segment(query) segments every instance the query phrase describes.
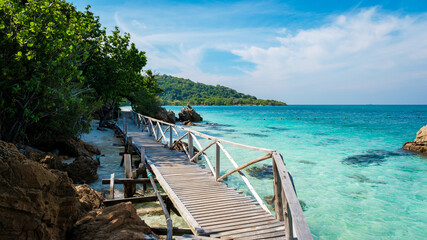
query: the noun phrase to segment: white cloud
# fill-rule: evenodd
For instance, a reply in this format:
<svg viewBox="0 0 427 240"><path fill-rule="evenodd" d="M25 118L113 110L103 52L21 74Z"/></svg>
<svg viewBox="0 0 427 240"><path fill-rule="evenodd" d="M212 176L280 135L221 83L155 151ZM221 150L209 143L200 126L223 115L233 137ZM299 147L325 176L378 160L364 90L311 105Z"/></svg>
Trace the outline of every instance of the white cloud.
<svg viewBox="0 0 427 240"><path fill-rule="evenodd" d="M387 95L397 91L406 91L405 95L418 94L417 91L409 92L421 88L427 89L427 77L425 69L427 65L427 22L426 15L400 17L389 14L382 14L375 8L369 8L357 13L337 16L331 24L315 29L301 30L295 34L277 38L281 46L264 48L253 46L245 49L233 50L234 54L241 56L245 60L255 63L258 67L248 75L248 86L254 86L262 79L263 91L257 88L257 92L265 97L272 96L280 97L281 92L284 100L298 103L366 103L386 103L391 97ZM422 96L418 96L418 100L427 102L427 93ZM414 100L406 102L403 98L390 103L409 102ZM357 94L363 95L369 98L357 97Z"/></svg>
<svg viewBox="0 0 427 240"><path fill-rule="evenodd" d="M140 49L144 49L147 53L149 63L148 67L154 69L168 69L175 75L210 84L222 84L259 97L282 100L292 103L414 103L427 103L427 94L420 89L427 89L427 14L401 16L393 13L383 13L377 8L369 8L326 18L331 20L328 24L315 28L300 30L293 33L286 28L252 28L220 29L214 28L198 29L186 28L167 31L153 27L153 23L144 21L144 29L134 28L141 22L128 20L116 12L115 17L116 24L123 30L131 33L132 39ZM253 70L247 70L239 76L218 75L205 73L199 67L204 51L209 48L230 52L255 65Z"/></svg>

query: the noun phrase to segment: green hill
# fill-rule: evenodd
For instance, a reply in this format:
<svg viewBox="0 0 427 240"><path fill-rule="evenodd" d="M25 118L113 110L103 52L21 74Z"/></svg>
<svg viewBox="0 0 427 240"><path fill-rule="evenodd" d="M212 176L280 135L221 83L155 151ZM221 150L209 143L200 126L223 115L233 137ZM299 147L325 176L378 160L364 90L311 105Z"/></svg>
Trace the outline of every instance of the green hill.
<svg viewBox="0 0 427 240"><path fill-rule="evenodd" d="M193 105L252 105L275 106L286 106L286 103L273 100L266 100L258 99L253 96L237 92L236 90L226 87L218 85L214 86L194 82L188 79L179 78L167 75L161 75L156 77L156 79L160 88L164 89L164 92L158 95L162 100L162 105L184 105L188 104Z"/></svg>

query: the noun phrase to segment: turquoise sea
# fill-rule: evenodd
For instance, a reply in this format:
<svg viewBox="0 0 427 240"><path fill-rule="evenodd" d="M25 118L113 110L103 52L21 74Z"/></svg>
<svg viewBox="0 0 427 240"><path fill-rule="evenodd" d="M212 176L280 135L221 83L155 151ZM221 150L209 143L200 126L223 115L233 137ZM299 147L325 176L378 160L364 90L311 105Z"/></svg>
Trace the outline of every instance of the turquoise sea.
<svg viewBox="0 0 427 240"><path fill-rule="evenodd" d="M194 106L193 108L203 116L204 122L190 128L195 130L234 142L277 150L283 154L287 168L293 175L298 196L302 202L306 219L315 239L427 239L427 158L402 150L402 146L405 142L414 140L417 131L427 124L427 105L405 106L379 106L375 105L359 106L296 106L281 107L237 106ZM266 169L261 176L245 173L261 196L267 199L272 196L272 184L267 165ZM239 165L264 154L226 146ZM247 192L244 184L238 175L232 175L228 180L228 184ZM233 168L222 154L221 168L223 173ZM165 106L178 114L180 107ZM271 164L271 159L257 165ZM207 142L200 139L202 145L206 146Z"/></svg>

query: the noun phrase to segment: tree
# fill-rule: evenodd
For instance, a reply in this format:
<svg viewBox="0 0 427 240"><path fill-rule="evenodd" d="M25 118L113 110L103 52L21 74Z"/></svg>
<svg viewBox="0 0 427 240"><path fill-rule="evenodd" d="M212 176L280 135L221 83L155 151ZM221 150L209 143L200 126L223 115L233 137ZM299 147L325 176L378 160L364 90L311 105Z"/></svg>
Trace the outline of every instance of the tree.
<svg viewBox="0 0 427 240"><path fill-rule="evenodd" d="M128 33L120 34L120 30L116 27L114 31L112 31L112 35L107 36L104 31L100 38L98 51L91 58L85 67L84 71L88 84L95 89L104 106L96 112L100 117L100 121L99 125L103 126L107 117L111 114L118 101L124 98L128 98L143 87L144 79L141 73L143 68L146 64L145 52L139 51L135 46L135 44L130 42L130 36Z"/></svg>
<svg viewBox="0 0 427 240"><path fill-rule="evenodd" d="M80 66L85 62L89 55L97 46L89 38L98 26L89 15L77 11L71 4L58 0L49 1L45 0L31 0L25 1L5 0L0 2L0 64L1 69L0 94L0 131L2 140L13 141L33 140L57 131L75 135L89 128L89 112L93 110L93 104L85 105L87 103L95 103L93 92L90 88L84 85L84 78ZM66 124L67 128L60 126L48 125L57 120L61 120L62 124ZM31 136L26 135L27 130L31 128L36 134ZM76 116L80 119L68 118L68 116Z"/></svg>
<svg viewBox="0 0 427 240"><path fill-rule="evenodd" d="M153 116L160 110L161 101L156 95L164 91L160 88L157 83L156 76L151 70L146 70L146 75L144 79L143 84L140 90L128 96L133 108L138 112L145 115Z"/></svg>

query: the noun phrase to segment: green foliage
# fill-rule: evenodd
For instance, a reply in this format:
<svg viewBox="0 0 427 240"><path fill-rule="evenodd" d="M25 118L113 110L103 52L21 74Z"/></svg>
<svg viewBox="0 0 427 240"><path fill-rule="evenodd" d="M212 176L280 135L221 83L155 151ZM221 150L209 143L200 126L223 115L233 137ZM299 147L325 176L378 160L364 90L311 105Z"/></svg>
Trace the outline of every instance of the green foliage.
<svg viewBox="0 0 427 240"><path fill-rule="evenodd" d="M133 99L138 92L145 98L141 106L158 101L155 95L160 92L155 79L144 78L141 72L146 63L145 53L138 50L131 41L128 33L120 34L118 27L108 36L97 18L89 11L89 7L83 12L77 11L74 6L62 0L30 0L26 1L12 0L2 0L0 4L0 122L0 139L13 142L20 141L32 142L54 135L69 135L76 136L89 130L92 113L105 103L118 102L125 98Z"/></svg>
<svg viewBox="0 0 427 240"><path fill-rule="evenodd" d="M142 88L144 82L144 78L141 74L142 69L146 64L145 52L140 51L135 47L134 43L130 43L130 36L127 32L122 36L117 26L110 36L106 36L104 31L98 39L99 43L99 47L84 68L84 73L87 79L88 84L95 89L98 95L104 102L117 101L124 97L128 97Z"/></svg>
<svg viewBox="0 0 427 240"><path fill-rule="evenodd" d="M70 4L63 1L30 0L26 2L21 1L5 0L0 5L0 64L1 69L0 96L0 132L3 139L9 141L14 141L25 138L27 130L31 128L39 130L39 134L30 137L41 137L47 132L54 131L53 127L43 126L49 130L45 132L40 127L41 123L52 119L75 114L78 110L78 116L88 115L85 111L92 107L82 108L81 106L85 99L91 99L90 89L84 87L84 78L79 68L86 60L91 49L96 48L88 38L96 27L93 21L87 19L87 14L78 11ZM77 126L72 119L63 119L70 127L70 131L75 134L88 129L88 123L80 122ZM91 103L97 103L92 98Z"/></svg>
<svg viewBox="0 0 427 240"><path fill-rule="evenodd" d="M216 86L208 85L194 82L190 80L166 75L156 76L160 88L165 89L159 96L162 100L162 105L184 105L188 104L193 105L252 105L275 106L284 106L287 104L282 102L273 100L262 100L250 95L240 93L230 88L218 85Z"/></svg>
<svg viewBox="0 0 427 240"><path fill-rule="evenodd" d="M147 70L145 79L144 77L143 87L137 92L136 92L129 97L132 103L132 107L138 112L145 115L154 116L159 110L161 105L161 101L156 95L163 92L163 91L158 85L156 78L153 74L151 70Z"/></svg>

